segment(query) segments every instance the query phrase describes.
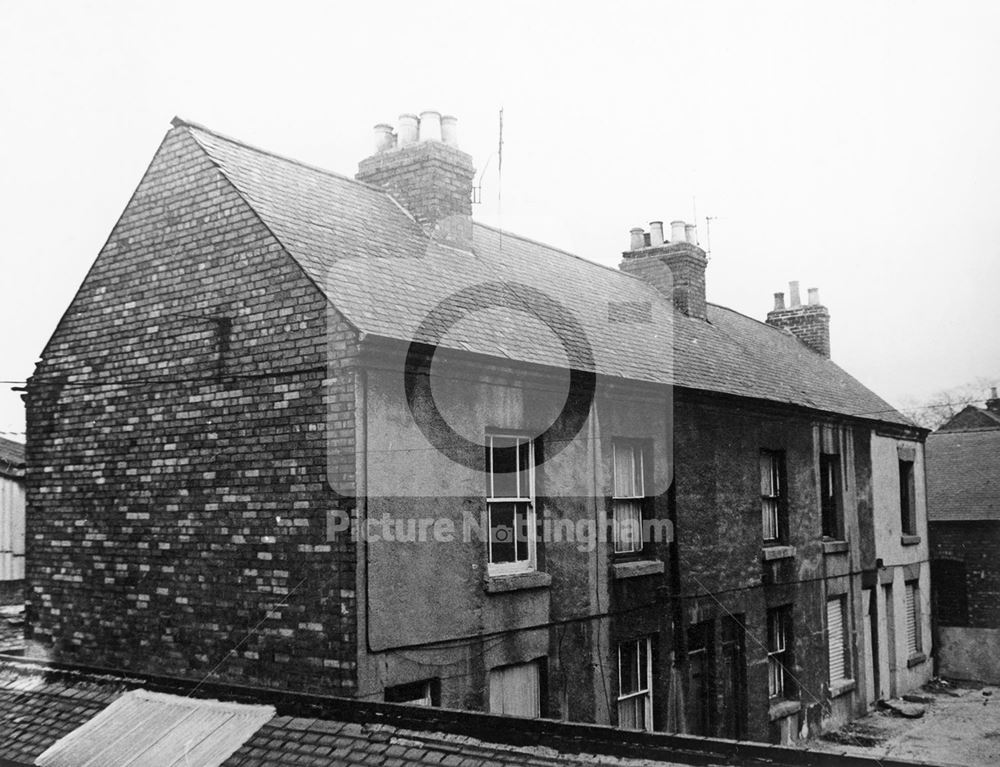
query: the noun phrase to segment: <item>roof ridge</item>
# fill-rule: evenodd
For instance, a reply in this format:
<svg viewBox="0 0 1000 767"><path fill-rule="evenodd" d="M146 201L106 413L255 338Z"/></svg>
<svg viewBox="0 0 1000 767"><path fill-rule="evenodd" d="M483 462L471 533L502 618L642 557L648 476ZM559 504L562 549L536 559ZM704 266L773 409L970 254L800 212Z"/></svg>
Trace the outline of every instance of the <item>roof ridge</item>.
<svg viewBox="0 0 1000 767"><path fill-rule="evenodd" d="M380 187L314 164L269 150L222 133L207 127L199 123L176 116L171 120L171 125L176 128L181 127L197 130L248 150L305 168L325 175L363 187L387 196L392 197L386 190Z"/></svg>

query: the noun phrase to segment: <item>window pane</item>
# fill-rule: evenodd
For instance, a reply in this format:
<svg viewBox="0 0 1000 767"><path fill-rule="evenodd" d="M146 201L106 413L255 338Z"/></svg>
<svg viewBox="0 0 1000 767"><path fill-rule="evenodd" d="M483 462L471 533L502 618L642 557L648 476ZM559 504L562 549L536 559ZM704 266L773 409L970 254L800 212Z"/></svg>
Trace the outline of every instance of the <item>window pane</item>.
<svg viewBox="0 0 1000 767"><path fill-rule="evenodd" d="M764 498L762 501L762 517L763 537L765 541L771 540L775 540L779 538L778 516L778 500L770 498Z"/></svg>
<svg viewBox="0 0 1000 767"><path fill-rule="evenodd" d="M640 689L640 683L638 671L639 660L638 653L638 646L636 642L628 642L619 645L620 695L625 695L636 692Z"/></svg>
<svg viewBox="0 0 1000 767"><path fill-rule="evenodd" d="M642 533L642 525L641 502L619 500L615 502L613 513L613 529L615 549L615 553L625 553L641 551L643 546Z"/></svg>
<svg viewBox="0 0 1000 767"><path fill-rule="evenodd" d="M760 459L761 496L774 497L779 495L780 489L778 463L775 454L769 451L762 451Z"/></svg>
<svg viewBox="0 0 1000 767"><path fill-rule="evenodd" d="M516 555L514 539L516 518L515 503L509 502L505 503L489 503L490 529L490 562L495 563L514 562Z"/></svg>
<svg viewBox="0 0 1000 767"><path fill-rule="evenodd" d="M616 444L614 448L614 459L615 463L614 472L614 496L622 498L637 497L635 454L634 448L630 445Z"/></svg>
<svg viewBox="0 0 1000 767"><path fill-rule="evenodd" d="M492 440L492 497L499 498L506 498L519 497L517 463L518 454L517 438L494 436Z"/></svg>
<svg viewBox="0 0 1000 767"><path fill-rule="evenodd" d="M640 730L646 729L646 710L647 696L643 695L639 695L628 699L619 701L618 706L618 719L619 727L627 729Z"/></svg>

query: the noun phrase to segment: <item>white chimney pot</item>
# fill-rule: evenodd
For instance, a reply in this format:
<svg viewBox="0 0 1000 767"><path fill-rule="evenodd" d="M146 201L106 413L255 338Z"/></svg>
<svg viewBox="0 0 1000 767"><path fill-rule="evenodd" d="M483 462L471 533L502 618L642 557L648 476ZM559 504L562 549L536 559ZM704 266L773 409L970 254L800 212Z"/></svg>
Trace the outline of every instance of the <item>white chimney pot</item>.
<svg viewBox="0 0 1000 767"><path fill-rule="evenodd" d="M441 116L441 131L442 141L446 144L454 147L458 147L457 125L457 117L449 116Z"/></svg>
<svg viewBox="0 0 1000 767"><path fill-rule="evenodd" d="M812 306L820 304L818 288L808 288L808 305Z"/></svg>
<svg viewBox="0 0 1000 767"><path fill-rule="evenodd" d="M659 221L650 222L650 245L653 247L662 246L664 242L663 222Z"/></svg>
<svg viewBox="0 0 1000 767"><path fill-rule="evenodd" d="M393 135L392 126L383 123L374 126L375 151L379 153L383 152L393 147L395 143L395 138Z"/></svg>
<svg viewBox="0 0 1000 767"><path fill-rule="evenodd" d="M441 114L436 111L425 111L420 114L419 125L419 142L432 141L436 141L440 142L442 139L442 121Z"/></svg>
<svg viewBox="0 0 1000 767"><path fill-rule="evenodd" d="M645 247L645 234L643 229L638 227L630 229L630 250L635 251Z"/></svg>
<svg viewBox="0 0 1000 767"><path fill-rule="evenodd" d="M688 243L697 245L697 237L696 226L693 224L686 224L685 229L685 238Z"/></svg>
<svg viewBox="0 0 1000 767"><path fill-rule="evenodd" d="M399 119L397 145L400 147L411 145L417 141L418 133L418 116L411 114L400 114Z"/></svg>
<svg viewBox="0 0 1000 767"><path fill-rule="evenodd" d="M790 308L799 308L801 305L799 285L799 281L793 281L789 283L790 304Z"/></svg>
<svg viewBox="0 0 1000 767"><path fill-rule="evenodd" d="M686 225L684 221L680 220L671 221L671 242L683 242L686 240L685 229Z"/></svg>

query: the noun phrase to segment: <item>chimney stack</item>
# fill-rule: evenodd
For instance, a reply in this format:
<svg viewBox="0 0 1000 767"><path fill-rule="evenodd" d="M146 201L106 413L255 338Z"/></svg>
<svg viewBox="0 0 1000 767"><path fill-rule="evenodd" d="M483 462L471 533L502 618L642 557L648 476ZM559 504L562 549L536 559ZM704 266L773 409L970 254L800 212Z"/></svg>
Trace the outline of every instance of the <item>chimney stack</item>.
<svg viewBox="0 0 1000 767"><path fill-rule="evenodd" d="M801 305L798 281L789 282L790 306L786 309L783 293L774 293L774 309L768 313L766 321L769 325L783 329L793 334L802 342L818 353L830 358L829 311L819 303L818 288L809 288L808 293L808 305Z"/></svg>
<svg viewBox="0 0 1000 767"><path fill-rule="evenodd" d="M998 396L997 387L994 385L991 389L991 396L986 402L986 406L989 411L1000 416L1000 399Z"/></svg>
<svg viewBox="0 0 1000 767"><path fill-rule="evenodd" d="M694 227L682 221L671 221L671 238L669 242L665 241L662 221L650 222L650 230L647 234L640 228L630 229L630 250L623 253L623 260L620 265L621 270L646 280L672 301L678 310L693 318L706 320L705 273L707 258L705 252L697 245Z"/></svg>
<svg viewBox="0 0 1000 767"><path fill-rule="evenodd" d="M472 158L457 147L457 119L434 111L423 111L419 117L410 113L400 115L396 135L391 134L391 126L381 124L375 127L376 153L360 162L356 178L360 181L384 188L410 213L428 235L456 247L470 248L472 240L471 198L474 172Z"/></svg>

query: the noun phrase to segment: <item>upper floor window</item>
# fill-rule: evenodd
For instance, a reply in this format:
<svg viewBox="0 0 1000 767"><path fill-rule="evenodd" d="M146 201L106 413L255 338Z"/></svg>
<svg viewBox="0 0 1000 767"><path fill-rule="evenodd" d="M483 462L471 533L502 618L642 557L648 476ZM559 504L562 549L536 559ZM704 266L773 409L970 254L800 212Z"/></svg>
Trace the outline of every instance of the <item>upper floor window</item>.
<svg viewBox="0 0 1000 767"><path fill-rule="evenodd" d="M618 710L618 723L620 727L638 730L651 730L653 717L651 639L648 637L619 644L618 649L619 683Z"/></svg>
<svg viewBox="0 0 1000 767"><path fill-rule="evenodd" d="M497 575L529 571L535 569L536 551L534 445L529 437L515 435L492 434L487 436L487 509L489 532L488 570L490 575Z"/></svg>
<svg viewBox="0 0 1000 767"><path fill-rule="evenodd" d="M786 539L786 508L784 488L784 456L780 451L762 450L760 454L760 480L762 504L762 529L764 542L780 542Z"/></svg>
<svg viewBox="0 0 1000 767"><path fill-rule="evenodd" d="M841 466L839 454L823 453L820 456L820 489L822 520L822 536L839 540L843 537L841 487Z"/></svg>
<svg viewBox="0 0 1000 767"><path fill-rule="evenodd" d="M792 638L792 612L790 604L767 610L767 655L768 677L768 694L770 699L792 698L794 694L790 671L793 667Z"/></svg>
<svg viewBox="0 0 1000 767"><path fill-rule="evenodd" d="M644 548L643 525L643 513L646 505L645 486L645 471L643 451L639 443L620 441L613 444L613 531L614 553L619 554L640 553Z"/></svg>
<svg viewBox="0 0 1000 767"><path fill-rule="evenodd" d="M915 499L914 472L914 461L900 459L898 463L899 467L899 488L900 500L901 528L904 535L917 535Z"/></svg>

